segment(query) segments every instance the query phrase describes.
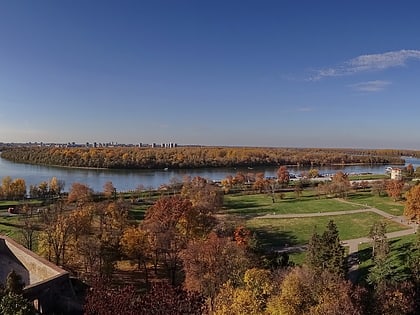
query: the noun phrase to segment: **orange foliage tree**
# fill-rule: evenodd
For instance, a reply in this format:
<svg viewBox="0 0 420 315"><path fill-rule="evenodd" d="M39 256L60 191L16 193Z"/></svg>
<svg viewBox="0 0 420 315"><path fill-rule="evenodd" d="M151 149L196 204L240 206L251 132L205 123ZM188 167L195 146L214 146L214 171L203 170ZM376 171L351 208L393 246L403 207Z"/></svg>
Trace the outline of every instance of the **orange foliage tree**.
<svg viewBox="0 0 420 315"><path fill-rule="evenodd" d="M229 238L221 237L214 233L210 233L207 239L189 243L182 256L185 274L185 285L187 289L202 293L210 302L210 308L213 309L214 305L214 300L221 286L229 280L236 284L240 282L244 273L248 266L249 262L244 249Z"/></svg>
<svg viewBox="0 0 420 315"><path fill-rule="evenodd" d="M417 185L413 187L406 193L406 201L404 211L404 215L408 217L410 220L414 220L418 222L420 221L420 185Z"/></svg>
<svg viewBox="0 0 420 315"><path fill-rule="evenodd" d="M386 184L386 190L388 195L393 198L394 201L396 201L400 199L401 197L402 190L404 186L404 182L400 180L388 180Z"/></svg>

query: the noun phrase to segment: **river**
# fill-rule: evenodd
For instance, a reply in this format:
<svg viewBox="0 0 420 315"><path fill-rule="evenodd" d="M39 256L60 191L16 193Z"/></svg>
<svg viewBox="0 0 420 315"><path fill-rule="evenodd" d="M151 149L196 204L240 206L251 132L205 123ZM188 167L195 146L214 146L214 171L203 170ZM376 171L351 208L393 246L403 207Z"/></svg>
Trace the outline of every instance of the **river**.
<svg viewBox="0 0 420 315"><path fill-rule="evenodd" d="M48 181L54 176L58 179L64 181L65 185L64 191L68 191L73 182L77 182L85 184L97 192L103 191L103 187L106 182L111 181L118 191L127 191L134 190L141 185L143 188L157 188L163 184L167 184L176 181L181 181L185 176L189 176L193 177L198 176L213 180L220 180L224 178L228 175L234 176L237 172L250 173L264 172L266 176L274 176L278 167L261 167L252 169L244 168L225 168L187 169L181 170L177 169L159 170L116 170L67 168L35 165L15 163L5 160L0 157L0 179L9 176L13 179L18 178L23 178L28 188L32 185L37 185L43 181ZM362 173L385 174L385 167L393 165L351 165L349 166L321 167L317 168L322 174L329 174L341 171L348 173ZM299 174L310 169L304 167L288 167L290 173ZM406 158L406 165L411 164L415 167L420 167L420 159Z"/></svg>

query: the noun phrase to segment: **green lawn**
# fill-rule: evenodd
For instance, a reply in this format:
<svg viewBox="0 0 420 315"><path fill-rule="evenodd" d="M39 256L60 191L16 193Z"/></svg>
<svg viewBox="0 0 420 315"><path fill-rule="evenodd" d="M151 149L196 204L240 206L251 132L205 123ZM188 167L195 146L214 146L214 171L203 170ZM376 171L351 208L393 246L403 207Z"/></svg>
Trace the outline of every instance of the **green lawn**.
<svg viewBox="0 0 420 315"><path fill-rule="evenodd" d="M4 216L0 217L0 234L8 236L16 240L19 236L20 232L19 224L20 224L18 217L19 216Z"/></svg>
<svg viewBox="0 0 420 315"><path fill-rule="evenodd" d="M20 204L20 202L18 201L13 201L3 200L1 201L0 202L0 207L4 207L13 206Z"/></svg>
<svg viewBox="0 0 420 315"><path fill-rule="evenodd" d="M341 202L334 199L320 199L313 197L313 193L307 193L302 195L298 200L289 193L282 200L277 198L274 203L269 195L262 194L248 195L229 195L225 196L224 205L224 212L233 215L258 216L266 214L287 214L328 212L360 209L360 206Z"/></svg>
<svg viewBox="0 0 420 315"><path fill-rule="evenodd" d="M356 180L376 180L385 179L389 179L390 177L389 175L381 174L361 174L359 175L351 175L347 178L351 181Z"/></svg>
<svg viewBox="0 0 420 315"><path fill-rule="evenodd" d="M129 214L130 218L135 219L133 220L139 221L143 220L146 212L150 205L142 204L138 205L133 205L130 209Z"/></svg>
<svg viewBox="0 0 420 315"><path fill-rule="evenodd" d="M378 209L386 212L392 215L402 215L404 210L404 202L400 201L396 202L391 199L390 197L373 195L370 193L359 193L353 194L348 196L348 201L349 201L361 204L365 204L369 206L374 207Z"/></svg>
<svg viewBox="0 0 420 315"><path fill-rule="evenodd" d="M257 234L260 240L262 246L268 248L282 246L286 244L293 245L302 244L306 244L314 231L322 234L329 220L334 220L340 234L340 239L344 240L362 237L366 237L369 233L371 227L374 223L384 220L382 216L370 212L368 213L362 213L334 216L304 218L282 219L268 219L254 218L245 222L246 226ZM388 225L386 229L390 232L404 229L404 226L389 220L385 219Z"/></svg>
<svg viewBox="0 0 420 315"><path fill-rule="evenodd" d="M295 265L303 265L304 262L306 257L306 251L302 252L297 252L289 253L289 261L293 263Z"/></svg>

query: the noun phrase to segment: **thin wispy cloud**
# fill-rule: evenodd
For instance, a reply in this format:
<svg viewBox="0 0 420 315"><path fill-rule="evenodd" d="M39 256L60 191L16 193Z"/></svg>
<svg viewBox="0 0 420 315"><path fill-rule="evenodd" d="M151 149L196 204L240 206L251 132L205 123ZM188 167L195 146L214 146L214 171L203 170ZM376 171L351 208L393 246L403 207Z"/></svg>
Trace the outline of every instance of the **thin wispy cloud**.
<svg viewBox="0 0 420 315"><path fill-rule="evenodd" d="M364 92L378 92L383 90L392 83L389 81L379 80L376 80L372 81L362 82L350 85L348 86L357 91Z"/></svg>
<svg viewBox="0 0 420 315"><path fill-rule="evenodd" d="M344 62L338 66L323 69L315 70L315 74L309 79L312 81L316 81L328 77L333 77L350 75L363 72L383 70L394 67L404 66L409 59L413 59L420 60L420 50L401 50L397 51L393 51L380 54L374 54L362 55Z"/></svg>

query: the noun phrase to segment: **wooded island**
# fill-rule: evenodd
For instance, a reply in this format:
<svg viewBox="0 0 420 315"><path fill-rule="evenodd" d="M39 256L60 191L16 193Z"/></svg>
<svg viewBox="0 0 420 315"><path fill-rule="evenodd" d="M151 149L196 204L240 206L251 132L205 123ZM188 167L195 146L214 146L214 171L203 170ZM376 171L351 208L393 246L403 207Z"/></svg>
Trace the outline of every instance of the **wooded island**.
<svg viewBox="0 0 420 315"><path fill-rule="evenodd" d="M338 164L404 164L403 156L419 156L420 152L414 151L377 149L379 150L355 149L297 148L269 148L247 147L188 147L166 148L116 147L97 148L91 147L31 146L15 146L2 149L2 158L15 162L58 166L75 167L105 168L110 169L157 169L168 168L181 169L227 167L244 167L290 165L309 166L324 166Z"/></svg>

